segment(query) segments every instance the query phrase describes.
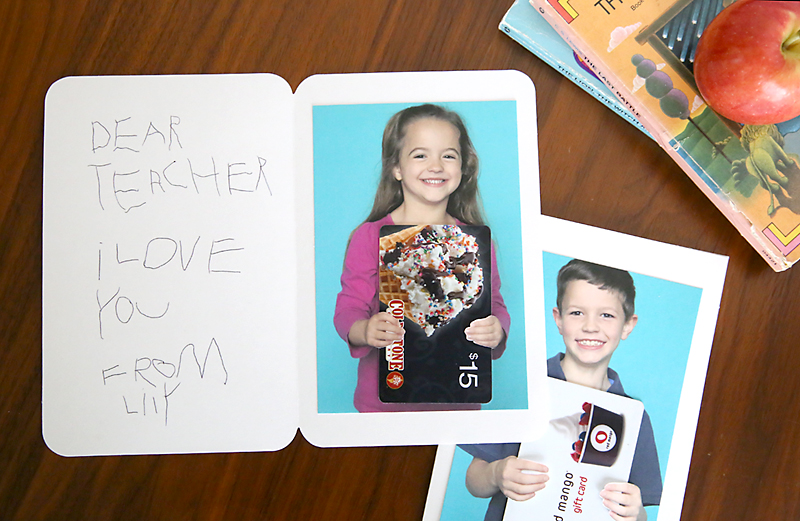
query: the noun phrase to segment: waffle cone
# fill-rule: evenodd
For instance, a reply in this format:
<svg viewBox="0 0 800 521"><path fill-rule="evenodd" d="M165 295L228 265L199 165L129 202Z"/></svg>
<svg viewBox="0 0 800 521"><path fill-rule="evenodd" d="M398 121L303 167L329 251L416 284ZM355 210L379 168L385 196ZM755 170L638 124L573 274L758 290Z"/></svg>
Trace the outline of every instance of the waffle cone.
<svg viewBox="0 0 800 521"><path fill-rule="evenodd" d="M379 295L379 300L388 306L392 300L401 300L404 304L404 314L407 318L411 319L410 309L411 305L407 292L402 289L400 279L395 276L393 272L384 268L380 268L379 273L380 282Z"/></svg>
<svg viewBox="0 0 800 521"><path fill-rule="evenodd" d="M405 245L409 243L413 237L426 228L426 225L418 225L409 227L392 234L384 236L380 238L380 248L381 252L392 250L398 242Z"/></svg>

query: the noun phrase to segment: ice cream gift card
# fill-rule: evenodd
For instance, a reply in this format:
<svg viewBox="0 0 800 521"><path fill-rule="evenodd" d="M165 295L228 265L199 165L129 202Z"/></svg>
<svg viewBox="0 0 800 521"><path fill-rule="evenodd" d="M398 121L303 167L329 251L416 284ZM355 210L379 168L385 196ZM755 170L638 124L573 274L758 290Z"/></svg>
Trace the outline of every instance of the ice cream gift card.
<svg viewBox="0 0 800 521"><path fill-rule="evenodd" d="M520 444L519 457L545 464L550 469L548 485L527 502L508 501L504 521L517 521L603 519L608 515L608 510L602 503L600 492L608 482L628 482L644 409L642 402L615 394L596 390L551 378L549 382L551 403L551 419L544 436L538 441Z"/></svg>
<svg viewBox="0 0 800 521"><path fill-rule="evenodd" d="M379 367L380 399L385 402L418 403L488 403L492 396L491 349L477 345L466 338L464 331L472 321L491 315L491 231L485 226L451 225L429 225L407 226L390 225L381 227L379 277L380 311L387 311L400 320L405 332L402 339L383 349Z"/></svg>

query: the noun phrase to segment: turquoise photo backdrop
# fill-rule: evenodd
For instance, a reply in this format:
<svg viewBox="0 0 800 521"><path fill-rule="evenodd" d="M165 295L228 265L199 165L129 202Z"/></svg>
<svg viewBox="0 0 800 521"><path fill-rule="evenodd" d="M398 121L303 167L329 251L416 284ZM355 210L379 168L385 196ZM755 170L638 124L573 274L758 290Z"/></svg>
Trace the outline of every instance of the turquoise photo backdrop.
<svg viewBox="0 0 800 521"><path fill-rule="evenodd" d="M609 366L617 371L627 394L643 402L652 422L663 480L666 469L683 381L702 292L702 289L631 272L636 288L636 300L635 305L638 322L630 336L619 344ZM466 469L473 458L465 452L456 448L447 489L441 521L482 521L489 500L475 498L468 493L464 484ZM563 340L558 331L551 313L556 301L556 281L558 270L572 258L545 252L543 258L547 351L547 358L564 351ZM647 507L649 519L656 519L658 507Z"/></svg>
<svg viewBox="0 0 800 521"><path fill-rule="evenodd" d="M393 114L411 104L377 104L317 106L313 107L315 265L318 396L318 413L342 413L357 412L352 403L356 382L357 360L350 357L348 346L334 330L333 321L336 297L341 288L340 279L346 246L351 232L363 222L371 209L381 170L381 141L385 124ZM501 291L511 317L511 329L505 354L493 363L493 399L484 409L519 409L527 407L527 388L525 346L520 209L521 204L538 204L538 201L520 201L516 101L481 101L444 103L440 104L460 114L478 153L480 162L479 185L494 244L502 286Z"/></svg>

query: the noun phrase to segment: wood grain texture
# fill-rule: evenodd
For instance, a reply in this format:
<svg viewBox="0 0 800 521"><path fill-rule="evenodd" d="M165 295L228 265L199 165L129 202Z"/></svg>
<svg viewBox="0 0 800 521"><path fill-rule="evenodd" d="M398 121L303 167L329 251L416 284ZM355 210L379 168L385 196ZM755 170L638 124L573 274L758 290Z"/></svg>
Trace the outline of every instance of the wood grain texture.
<svg viewBox="0 0 800 521"><path fill-rule="evenodd" d="M800 402L796 398L800 391L800 268L776 275L669 158L652 142L496 29L510 2L436 1L365 2L353 0L310 2L234 0L168 2L108 0L40 1L6 0L0 4L0 220L0 520L285 519L420 520L435 452L433 447L317 449L298 436L287 449L273 453L83 458L61 458L48 450L41 437L41 238L43 101L50 83L66 75L274 72L296 87L307 76L318 73L463 69L518 69L530 75L538 89L542 211L549 215L731 256L684 505L684 520L800 519Z"/></svg>

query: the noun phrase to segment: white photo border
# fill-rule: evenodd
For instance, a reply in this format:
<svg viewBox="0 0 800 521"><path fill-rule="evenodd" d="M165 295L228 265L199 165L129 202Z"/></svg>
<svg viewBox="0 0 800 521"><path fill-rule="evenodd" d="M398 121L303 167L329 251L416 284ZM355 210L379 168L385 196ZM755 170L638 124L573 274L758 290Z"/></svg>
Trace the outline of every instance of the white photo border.
<svg viewBox="0 0 800 521"><path fill-rule="evenodd" d="M540 216L538 226L543 251L585 260L703 289L701 296L676 418L657 521L679 521L681 513L703 391L728 261L727 257L632 236L546 216ZM441 517L455 450L455 445L440 445L437 450L423 521L438 521Z"/></svg>
<svg viewBox="0 0 800 521"><path fill-rule="evenodd" d="M314 445L326 447L406 445L497 442L537 436L545 428L540 408L547 402L540 399L546 393L542 310L541 259L536 223L540 211L535 90L530 78L519 71L466 71L322 75L310 77L301 84L296 93L296 120L297 222L299 231L314 228L313 199L313 106L320 105L408 102L412 103L505 100L515 100L517 108L520 196L526 203L521 205L523 266L527 275L524 281L527 351L528 409L514 410L368 413L319 413L317 400L316 327L298 328L300 409L300 428L305 438ZM298 273L314 274L314 242L298 241ZM314 311L315 294L313 284L300 284L298 316L307 316ZM310 317L309 324L315 324L315 317Z"/></svg>

